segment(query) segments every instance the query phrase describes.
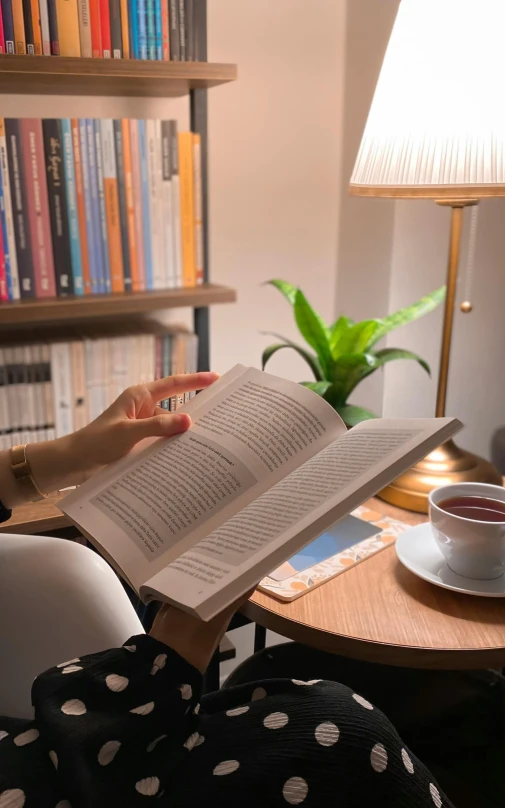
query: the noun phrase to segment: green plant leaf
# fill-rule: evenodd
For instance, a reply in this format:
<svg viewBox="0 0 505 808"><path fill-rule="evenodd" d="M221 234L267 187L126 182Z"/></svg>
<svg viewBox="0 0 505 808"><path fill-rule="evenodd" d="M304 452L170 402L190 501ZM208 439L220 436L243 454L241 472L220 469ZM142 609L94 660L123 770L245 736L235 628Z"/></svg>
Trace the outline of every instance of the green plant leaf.
<svg viewBox="0 0 505 808"><path fill-rule="evenodd" d="M334 407L335 409L347 426L352 427L363 421L377 418L378 416L374 413L366 409L359 406L346 404L346 405Z"/></svg>
<svg viewBox="0 0 505 808"><path fill-rule="evenodd" d="M319 395L324 398L325 394L331 386L331 383L328 381L321 381L317 382L301 382L302 386L306 387Z"/></svg>
<svg viewBox="0 0 505 808"><path fill-rule="evenodd" d="M322 370L317 357L310 353L300 346L286 339L284 342L267 347L263 352L262 359L262 369L264 370L267 363L272 356L278 351L283 348L290 348L294 350L306 361L314 375L315 379L318 381L322 380L324 377Z"/></svg>
<svg viewBox="0 0 505 808"><path fill-rule="evenodd" d="M376 352L374 355L377 361L377 367L382 366L388 362L400 359L405 359L417 361L424 370L431 376L431 371L427 362L418 355L408 350L393 348L386 348Z"/></svg>
<svg viewBox="0 0 505 808"><path fill-rule="evenodd" d="M331 379L333 383L334 390L334 394L338 392L338 403L343 404L348 398L361 379L368 375L376 369L377 363L375 355L367 353L355 353L351 354L345 354L334 361L333 366Z"/></svg>
<svg viewBox="0 0 505 808"><path fill-rule="evenodd" d="M321 366L327 377L332 363L332 359L329 342L329 330L326 324L317 312L311 307L302 291L298 289L296 293L294 307L295 319L299 330L305 340L316 352Z"/></svg>
<svg viewBox="0 0 505 808"><path fill-rule="evenodd" d="M374 335L373 340L368 347L371 347L375 344L389 332L403 325L418 319L432 311L445 299L446 287L442 286L409 306L401 309L396 312L385 317L381 321L381 326Z"/></svg>
<svg viewBox="0 0 505 808"><path fill-rule="evenodd" d="M278 279L273 279L266 282L267 285L271 285L278 289L291 304L294 306L297 289L298 288L285 281Z"/></svg>
<svg viewBox="0 0 505 808"><path fill-rule="evenodd" d="M373 345L375 333L382 327L382 321L375 319L361 321L355 324L343 332L340 340L333 353L335 360L340 356L347 354L356 354L366 351L371 343Z"/></svg>
<svg viewBox="0 0 505 808"><path fill-rule="evenodd" d="M349 329L353 325L353 321L343 315L336 320L330 330L330 350L333 358L337 358L339 354L338 346L344 335Z"/></svg>

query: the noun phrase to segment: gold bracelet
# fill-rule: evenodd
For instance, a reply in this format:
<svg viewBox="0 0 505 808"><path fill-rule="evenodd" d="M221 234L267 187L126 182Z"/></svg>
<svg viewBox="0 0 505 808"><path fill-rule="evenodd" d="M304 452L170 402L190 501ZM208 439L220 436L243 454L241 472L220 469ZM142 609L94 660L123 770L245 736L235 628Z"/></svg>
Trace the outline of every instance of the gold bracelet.
<svg viewBox="0 0 505 808"><path fill-rule="evenodd" d="M13 446L10 451L11 467L14 476L17 482L27 499L31 501L38 501L47 497L47 495L42 493L36 484L33 478L31 468L26 453L26 444Z"/></svg>

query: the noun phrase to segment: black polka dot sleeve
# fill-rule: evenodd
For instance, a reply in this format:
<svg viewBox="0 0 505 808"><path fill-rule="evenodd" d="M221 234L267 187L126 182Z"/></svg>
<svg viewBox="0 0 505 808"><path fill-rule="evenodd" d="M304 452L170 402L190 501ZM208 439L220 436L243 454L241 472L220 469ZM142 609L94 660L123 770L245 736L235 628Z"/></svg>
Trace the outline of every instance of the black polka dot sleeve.
<svg viewBox="0 0 505 808"><path fill-rule="evenodd" d="M160 797L170 786L171 779L198 740L196 729L202 675L172 650L147 635L140 635L130 639L123 647L63 663L43 674L35 681L32 692L36 720L52 763L57 770L60 787L73 806L109 807L113 805L137 806L146 804L145 797Z"/></svg>

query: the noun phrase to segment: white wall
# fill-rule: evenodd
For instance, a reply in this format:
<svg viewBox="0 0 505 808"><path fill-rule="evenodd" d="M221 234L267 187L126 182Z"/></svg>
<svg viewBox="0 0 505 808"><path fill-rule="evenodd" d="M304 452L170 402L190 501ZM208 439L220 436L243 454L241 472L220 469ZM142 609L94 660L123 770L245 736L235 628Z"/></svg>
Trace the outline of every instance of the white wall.
<svg viewBox="0 0 505 808"><path fill-rule="evenodd" d="M238 62L239 81L211 92L209 99L211 254L212 280L238 288L238 304L212 309L212 367L221 372L236 362L259 366L262 351L273 339L260 335L260 331L276 331L293 338L297 335L290 311L276 290L260 286L266 280L277 277L302 286L309 299L329 319L334 312L339 201L344 48L345 0L311 0L309 12L306 0L209 0L209 58L214 61ZM285 350L272 360L270 370L298 380L310 377L310 372L294 353Z"/></svg>

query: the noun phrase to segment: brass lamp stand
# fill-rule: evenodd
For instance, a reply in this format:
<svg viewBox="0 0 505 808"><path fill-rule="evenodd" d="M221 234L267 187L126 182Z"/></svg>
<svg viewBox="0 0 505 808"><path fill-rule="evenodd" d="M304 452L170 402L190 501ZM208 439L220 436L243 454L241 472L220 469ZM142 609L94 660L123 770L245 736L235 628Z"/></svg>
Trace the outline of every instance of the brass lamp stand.
<svg viewBox="0 0 505 808"><path fill-rule="evenodd" d="M502 478L493 465L484 459L459 448L451 439L433 451L422 461L398 478L378 495L382 499L392 504L409 510L426 513L428 509L427 497L431 490L442 485L461 482L483 482L502 485ZM477 200L439 200L437 204L452 207L450 245L441 353L436 406L436 417L445 417L445 411L449 365L461 240L464 207L478 204ZM465 310L470 312L471 306L467 301Z"/></svg>

